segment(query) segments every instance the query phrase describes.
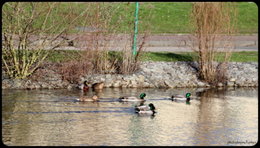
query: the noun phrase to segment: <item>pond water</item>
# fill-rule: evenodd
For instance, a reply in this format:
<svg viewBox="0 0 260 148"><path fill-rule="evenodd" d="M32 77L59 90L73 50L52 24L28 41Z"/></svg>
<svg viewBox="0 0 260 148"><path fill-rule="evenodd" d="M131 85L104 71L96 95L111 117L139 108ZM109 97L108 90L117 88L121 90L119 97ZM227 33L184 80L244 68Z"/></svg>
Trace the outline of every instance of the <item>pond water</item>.
<svg viewBox="0 0 260 148"><path fill-rule="evenodd" d="M226 90L210 89L212 90L194 89L134 89L106 88L99 92L93 92L91 89L86 95L78 90L2 90L2 141L5 145L12 146L183 146L235 145L255 145L258 140L258 88L239 88ZM153 116L140 116L135 113L134 106L140 103L129 102L122 103L117 100L118 97L130 95L137 96L143 92L147 94L145 104L153 103L156 108L157 113ZM190 92L193 98L189 104L182 102L174 102L165 98L175 94L184 94ZM80 102L74 101L82 95L91 96L97 93L102 100L96 103L90 102Z"/></svg>

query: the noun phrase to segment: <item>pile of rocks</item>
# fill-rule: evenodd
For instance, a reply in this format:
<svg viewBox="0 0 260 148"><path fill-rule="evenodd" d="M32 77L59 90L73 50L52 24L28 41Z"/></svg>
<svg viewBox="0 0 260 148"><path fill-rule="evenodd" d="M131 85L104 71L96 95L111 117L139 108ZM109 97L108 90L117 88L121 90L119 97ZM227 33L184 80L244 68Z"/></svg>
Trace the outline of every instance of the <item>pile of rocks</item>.
<svg viewBox="0 0 260 148"><path fill-rule="evenodd" d="M211 87L208 83L200 81L198 78L198 71L197 73L198 64L195 62L143 62L140 66L139 70L133 74L128 75L116 74L99 74L87 75L81 78L81 82L87 80L91 84L101 81L105 83L104 87L127 87L131 88L140 87L170 88L181 87ZM61 77L62 76L58 74L51 71L46 70L46 76L35 80L28 79L24 80L18 80L8 79L4 73L2 73L2 88L4 89L8 88L13 89L24 89L47 88L51 89L56 88L75 88L78 84L71 84L66 81L62 81ZM254 62L243 63L235 62L230 62L228 66L228 80L227 84L220 83L217 85L221 87L226 85L231 87L236 86L240 87L243 86L258 86L258 63Z"/></svg>
<svg viewBox="0 0 260 148"><path fill-rule="evenodd" d="M254 62L241 63L239 62L230 62L228 66L228 76L229 80L227 84L229 86L258 86L258 63Z"/></svg>
<svg viewBox="0 0 260 148"><path fill-rule="evenodd" d="M34 78L20 79L10 79L2 70L2 89L40 89L38 88L45 89L51 89L62 88L66 88L70 85L69 82L65 81L63 81L61 75L57 73L52 70L46 69L40 72L42 72L42 74L40 77Z"/></svg>
<svg viewBox="0 0 260 148"><path fill-rule="evenodd" d="M109 74L101 75L89 75L85 76L82 80L86 80L92 83L103 81L105 83L105 87L150 87L165 88L188 87L211 87L208 83L200 81L198 78L198 73L197 71L198 67L198 63L194 62L143 62L140 67L140 70L133 74L129 75L113 75ZM231 62L228 66L227 76L229 81L225 84L219 83L218 86L221 87L226 85L229 86L258 86L258 63L243 63Z"/></svg>
<svg viewBox="0 0 260 148"><path fill-rule="evenodd" d="M161 88L166 87L170 88L177 87L195 87L199 85L200 86L206 86L207 84L200 81L198 79L196 75L197 71L193 68L190 66L188 62L143 62L141 65L139 70L133 74L127 75L118 75L120 74L114 75L109 74L101 75L88 75L83 78L83 80L86 80L92 83L103 81L105 83L105 87L154 87Z"/></svg>

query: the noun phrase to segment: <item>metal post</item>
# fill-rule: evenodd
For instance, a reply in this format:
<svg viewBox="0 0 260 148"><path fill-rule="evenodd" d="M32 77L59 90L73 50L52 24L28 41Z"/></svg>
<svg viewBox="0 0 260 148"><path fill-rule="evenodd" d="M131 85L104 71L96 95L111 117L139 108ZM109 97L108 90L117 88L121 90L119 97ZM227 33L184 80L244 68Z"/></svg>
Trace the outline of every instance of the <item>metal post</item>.
<svg viewBox="0 0 260 148"><path fill-rule="evenodd" d="M132 44L133 55L135 56L137 53L136 48L137 50L136 43L137 45L137 41L138 27L138 16L139 4L140 3L136 2L135 15L135 20L134 33L133 46Z"/></svg>

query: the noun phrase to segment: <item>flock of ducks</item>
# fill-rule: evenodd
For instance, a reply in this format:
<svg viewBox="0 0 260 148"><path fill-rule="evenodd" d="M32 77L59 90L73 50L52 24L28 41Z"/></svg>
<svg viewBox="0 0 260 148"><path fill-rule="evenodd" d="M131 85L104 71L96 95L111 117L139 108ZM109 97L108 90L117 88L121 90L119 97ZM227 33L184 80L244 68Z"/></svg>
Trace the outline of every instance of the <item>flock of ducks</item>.
<svg viewBox="0 0 260 148"><path fill-rule="evenodd" d="M141 115L144 114L150 115L154 115L156 113L155 109L156 109L152 102L151 104L145 105L135 106L135 112ZM147 101L144 99L146 95L145 93L141 93L139 97L130 96L126 96L120 97L118 98L120 102L135 102L137 101L142 102ZM186 93L186 95L185 96L181 95L173 95L168 99L170 100L178 102L179 101L183 102L184 100L188 105L190 102L191 93ZM85 102L93 102L98 101L100 100L97 95L95 95L91 97L87 97L85 96L81 97L76 101ZM99 90L103 89L104 85L104 82L99 82L101 83L94 83L91 87L94 90ZM85 82L84 80L83 86L81 86L81 88L84 92L88 91L90 87L89 87L86 80Z"/></svg>

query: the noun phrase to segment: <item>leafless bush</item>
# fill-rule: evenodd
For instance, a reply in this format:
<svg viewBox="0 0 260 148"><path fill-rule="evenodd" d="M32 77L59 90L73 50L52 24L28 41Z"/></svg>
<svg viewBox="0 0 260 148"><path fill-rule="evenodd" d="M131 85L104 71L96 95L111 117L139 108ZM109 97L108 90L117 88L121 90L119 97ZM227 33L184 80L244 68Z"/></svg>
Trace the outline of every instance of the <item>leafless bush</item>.
<svg viewBox="0 0 260 148"><path fill-rule="evenodd" d="M129 3L122 3L125 10L121 14L117 14L122 7L123 6L114 7L112 3L85 3L86 7L92 8L94 10L89 11L87 17L86 15L85 20L82 20L85 28L90 28L93 30L91 32L83 33L79 34L80 37L87 39L82 43L81 48L85 50L83 57L88 57L87 59L93 63L94 67L93 72L96 73L120 73L125 74L134 72L137 68L139 64L139 58L138 58L141 54L143 46L145 42L145 38L148 34L148 26L146 32L143 38L140 39L139 46L138 54L135 56L132 55L131 46L132 48L132 40L134 24L134 18L128 22L129 18L129 12L134 16L134 10L128 8ZM114 50L120 52L115 56L110 56L109 51ZM125 29L121 28L125 27Z"/></svg>
<svg viewBox="0 0 260 148"><path fill-rule="evenodd" d="M232 53L233 46L232 41L232 33L234 33L235 15L235 9L234 4L225 2L198 2L193 4L192 14L191 16L195 31L194 32L192 49L198 54L199 70L199 75L201 79L206 81L212 84L216 84L218 82L225 81L226 73L226 65L229 60ZM224 53L224 57L220 56L220 52ZM216 62L222 61L220 65Z"/></svg>
<svg viewBox="0 0 260 148"><path fill-rule="evenodd" d="M72 9L70 8L67 9L67 13L58 18L56 14L60 12L60 7L61 3L53 3L25 2L8 2L3 5L2 12L3 12L2 23L3 21L2 28L3 32L2 61L3 61L2 68L11 78L25 78L33 73L45 59L49 55L49 51L56 48L60 46L64 41L59 39L65 32L71 28L76 19L86 12L86 10L76 17L72 17L71 14Z"/></svg>
<svg viewBox="0 0 260 148"><path fill-rule="evenodd" d="M134 10L121 5L114 5L114 3L80 3L79 5L84 6L84 10L79 13L69 5L66 5L66 11L61 10L64 3L57 3L21 2L9 2L4 5L2 10L3 14L3 24L2 28L3 32L2 36L3 36L2 68L11 78L25 78L33 73L43 62L47 56L51 54L50 50L55 49L59 47L66 42L70 41L69 45L74 47L76 42L82 38L86 37L85 44L79 44L80 48L84 50L83 54L78 56L78 58L61 66L63 73L64 79L69 79L67 75L72 76L74 71L75 76L83 74L81 71L88 65L87 73L130 73L134 71L139 63L138 58L142 51L145 40L142 40L139 44L139 52L134 58L131 53L131 40L134 24L134 19L131 19L128 23L129 17L129 13L134 18ZM76 27L81 27L89 29L88 32L82 32L73 40L67 38L66 35ZM120 52L122 56L114 57L109 55L109 51L117 48L119 44L125 44L116 50ZM126 35L131 38L124 40L119 38ZM74 67L77 67L81 70L75 71ZM126 3L121 4L130 6L132 4ZM116 11L122 8L126 9L122 11ZM119 12L124 12L120 14L116 14ZM127 62L123 62L125 58Z"/></svg>
<svg viewBox="0 0 260 148"><path fill-rule="evenodd" d="M139 69L140 63L140 58L143 53L144 48L143 47L144 45L148 34L146 33L142 36L141 40L139 37L139 47L137 51L137 54L135 55L132 54L132 50L128 48L130 48L130 47L122 49L121 56L120 60L117 61L118 73L125 74L129 74L134 72Z"/></svg>
<svg viewBox="0 0 260 148"><path fill-rule="evenodd" d="M66 80L70 82L71 83L78 83L80 81L80 77L85 76L83 75L87 74L91 72L90 68L91 70L93 67L92 63L91 63L87 61L80 61L72 60L67 62L61 63L61 64L59 68L59 72L57 72L61 74L63 80Z"/></svg>

